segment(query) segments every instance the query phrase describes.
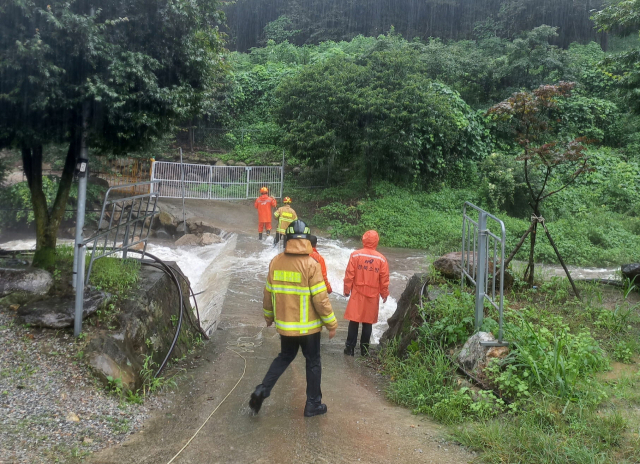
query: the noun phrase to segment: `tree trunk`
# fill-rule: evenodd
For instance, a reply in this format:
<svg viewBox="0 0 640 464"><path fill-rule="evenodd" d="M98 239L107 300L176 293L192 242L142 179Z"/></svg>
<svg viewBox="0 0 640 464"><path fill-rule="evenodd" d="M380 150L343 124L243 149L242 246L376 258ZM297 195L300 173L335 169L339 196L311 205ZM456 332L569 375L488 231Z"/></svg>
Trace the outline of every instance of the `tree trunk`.
<svg viewBox="0 0 640 464"><path fill-rule="evenodd" d="M55 251L57 240L57 234L60 223L64 216L72 182L78 146L78 141L74 139L70 144L66 158L56 197L49 212L46 197L43 190L42 167L42 156L43 150L42 145L31 147L23 146L21 150L24 170L30 190L36 228L36 251L33 261L33 266L48 269L53 268L55 264Z"/></svg>

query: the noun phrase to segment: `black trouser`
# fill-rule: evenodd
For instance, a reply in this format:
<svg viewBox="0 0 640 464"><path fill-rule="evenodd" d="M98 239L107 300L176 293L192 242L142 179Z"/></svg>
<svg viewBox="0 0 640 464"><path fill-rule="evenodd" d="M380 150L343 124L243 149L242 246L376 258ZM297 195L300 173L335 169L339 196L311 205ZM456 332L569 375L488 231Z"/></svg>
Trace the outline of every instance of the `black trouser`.
<svg viewBox="0 0 640 464"><path fill-rule="evenodd" d="M268 397L277 381L297 355L299 346L306 360L307 402L320 403L322 398L321 389L321 365L320 348L321 332L312 334L300 336L281 336L281 352L272 363L262 382L264 389L265 397Z"/></svg>
<svg viewBox="0 0 640 464"><path fill-rule="evenodd" d="M346 344L346 346L355 347L357 343L359 324L358 322L350 321L348 328L348 334ZM364 345L368 347L370 341L372 330L372 324L366 323L362 323L362 331L360 341L361 346Z"/></svg>

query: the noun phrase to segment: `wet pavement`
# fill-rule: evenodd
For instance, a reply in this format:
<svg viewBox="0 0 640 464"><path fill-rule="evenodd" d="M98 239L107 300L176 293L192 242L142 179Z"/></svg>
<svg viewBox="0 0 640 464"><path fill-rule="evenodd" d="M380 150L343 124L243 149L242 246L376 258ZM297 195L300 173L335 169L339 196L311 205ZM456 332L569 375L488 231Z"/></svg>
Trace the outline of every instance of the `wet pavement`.
<svg viewBox="0 0 640 464"><path fill-rule="evenodd" d="M248 406L249 395L261 381L270 363L279 351L279 337L274 328L266 328L262 314L262 294L268 263L277 252L270 244L258 241L256 237L239 233L232 238L236 242L216 259L197 285L216 288L218 296L212 300L221 310L212 338L200 352L173 392L162 393L169 401L169 406L155 413L140 432L133 435L121 445L102 451L88 460L94 463L167 463L188 441L244 374L238 386L223 403L190 444L173 462L180 463L433 463L467 463L473 458L472 454L454 444L445 442L445 428L388 401L384 398L384 379L357 358L347 357L342 353L347 327L343 317L347 299L332 294L331 301L340 324L335 339L329 340L325 330L322 337L323 401L329 406L327 415L310 418L303 418L306 385L304 359L300 353L279 381L257 416L252 415ZM406 278L427 265L420 255L410 251L388 253L392 271L392 297L399 298ZM338 291L342 290L339 280L345 268L338 269L339 263L347 260L351 249L326 240L324 252L320 241L319 250L328 260L330 279ZM239 219L227 218L219 224L242 224L256 213L250 205L236 205L232 211ZM206 215L204 201L201 206L191 205L189 215Z"/></svg>

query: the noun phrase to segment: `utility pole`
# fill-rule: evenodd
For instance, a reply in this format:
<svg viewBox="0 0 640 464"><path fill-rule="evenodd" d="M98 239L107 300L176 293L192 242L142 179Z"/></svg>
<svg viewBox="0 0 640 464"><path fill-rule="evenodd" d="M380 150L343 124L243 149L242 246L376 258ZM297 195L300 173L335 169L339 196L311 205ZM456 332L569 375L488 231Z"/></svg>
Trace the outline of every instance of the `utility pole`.
<svg viewBox="0 0 640 464"><path fill-rule="evenodd" d="M76 164L76 173L78 177L78 188L77 211L74 256L73 285L76 291L75 306L74 334L77 338L81 332L84 294L84 284L85 250L83 235L83 230L85 218L86 196L88 169L88 160L87 137L89 110L89 101L83 102L82 123L81 148L79 157Z"/></svg>

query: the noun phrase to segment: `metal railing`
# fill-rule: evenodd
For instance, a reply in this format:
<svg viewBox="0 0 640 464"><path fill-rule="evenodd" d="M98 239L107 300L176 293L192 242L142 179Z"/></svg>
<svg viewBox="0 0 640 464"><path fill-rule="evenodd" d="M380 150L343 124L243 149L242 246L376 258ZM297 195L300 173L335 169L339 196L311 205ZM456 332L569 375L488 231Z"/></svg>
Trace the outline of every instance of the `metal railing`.
<svg viewBox="0 0 640 464"><path fill-rule="evenodd" d="M83 241L78 247L78 257L74 272L76 285L75 330L76 336L81 332L84 294L84 286L88 285L94 263L98 259L119 253L126 259L128 249L143 250L140 259L144 258L153 219L157 212L157 201L159 194L154 187L157 181L149 181L131 184L115 186L108 189L104 199L98 229L93 236ZM92 243L90 260L85 279L86 248ZM145 192L131 195L127 192Z"/></svg>
<svg viewBox="0 0 640 464"><path fill-rule="evenodd" d="M508 344L503 341L504 277L504 268L503 263L505 254L506 231L503 221L469 202L465 202L463 209L461 272L461 284L464 288L466 280L470 281L476 287L475 312L475 329L479 330L482 325L484 316L484 301L488 301L498 312L499 318L499 329L497 342L483 342L482 345L489 346L504 346ZM499 236L492 232L488 227L488 219L500 228ZM477 220L469 216L469 209L477 213Z"/></svg>
<svg viewBox="0 0 640 464"><path fill-rule="evenodd" d="M173 162L157 161L153 163L150 180L158 182L154 185L154 189L162 198L182 198L193 199L228 200L241 200L258 197L261 186L267 186L273 197L282 198L283 190L283 166L217 166L194 164L184 164Z"/></svg>

